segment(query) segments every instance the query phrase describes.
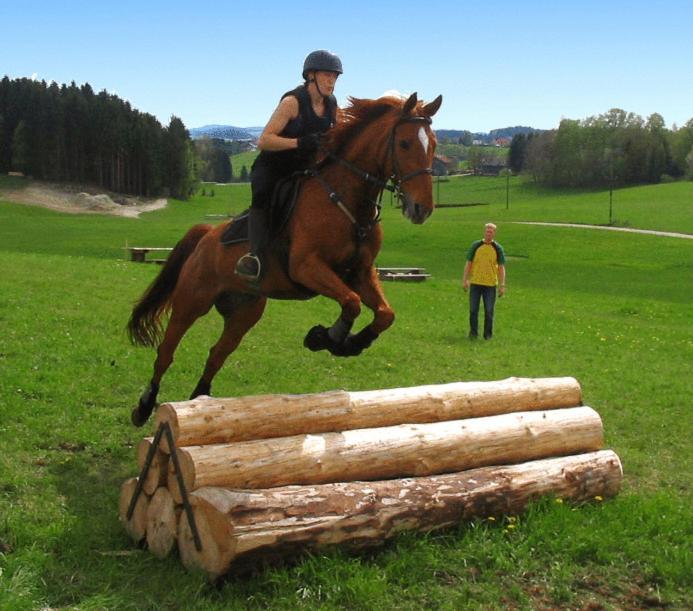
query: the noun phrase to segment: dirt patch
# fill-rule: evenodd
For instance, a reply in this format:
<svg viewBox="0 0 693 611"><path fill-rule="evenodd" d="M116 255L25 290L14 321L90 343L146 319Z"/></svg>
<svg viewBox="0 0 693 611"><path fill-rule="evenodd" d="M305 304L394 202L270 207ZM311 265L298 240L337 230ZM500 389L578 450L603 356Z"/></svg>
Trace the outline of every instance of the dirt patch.
<svg viewBox="0 0 693 611"><path fill-rule="evenodd" d="M164 198L154 199L136 198L110 192L91 187L64 185L33 181L24 187L0 190L0 199L22 204L39 206L66 213L77 214L106 214L137 218L141 213L160 209L166 206L168 201Z"/></svg>

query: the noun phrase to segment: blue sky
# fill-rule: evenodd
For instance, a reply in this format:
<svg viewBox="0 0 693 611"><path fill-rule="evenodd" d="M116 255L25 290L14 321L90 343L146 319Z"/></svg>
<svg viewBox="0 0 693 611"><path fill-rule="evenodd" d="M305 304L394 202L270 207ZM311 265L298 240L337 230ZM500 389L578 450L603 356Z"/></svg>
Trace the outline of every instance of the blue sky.
<svg viewBox="0 0 693 611"><path fill-rule="evenodd" d="M215 123L245 127L265 125L281 94L298 84L304 56L313 49L326 48L340 54L346 72L337 84L337 99L345 105L347 96L373 98L393 89L429 100L442 93L444 100L433 127L484 131L518 124L547 129L557 127L562 118L583 119L616 107L646 117L657 111L669 127L693 119L693 1L584 1L466 2L462 0L310 2L299 0L254 0L243 2L120 1L116 2L1 0L0 75L89 84L97 91L106 90L128 100L138 110L155 115L164 124L175 114L190 128Z"/></svg>

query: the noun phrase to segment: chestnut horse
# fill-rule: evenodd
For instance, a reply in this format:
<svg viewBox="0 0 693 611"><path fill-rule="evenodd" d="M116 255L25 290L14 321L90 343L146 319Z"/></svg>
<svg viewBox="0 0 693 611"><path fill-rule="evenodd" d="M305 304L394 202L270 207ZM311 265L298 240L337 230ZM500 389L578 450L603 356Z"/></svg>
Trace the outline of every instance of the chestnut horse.
<svg viewBox="0 0 693 611"><path fill-rule="evenodd" d="M247 333L261 318L267 299L307 299L319 294L334 300L342 307L338 320L329 328L317 325L308 332L303 345L314 351L325 349L338 356L357 356L394 322L394 313L383 292L374 263L381 246L383 233L379 221L380 199L385 188L393 190L406 217L413 223L422 224L433 211L432 164L436 142L430 121L441 105L442 96L427 104L417 100L416 92L406 100L387 96L376 100L350 99L350 105L342 111L339 124L325 135L323 160L304 179L291 217L264 253L262 279L253 283L234 274L236 260L248 250L247 241L225 246L220 238L229 225L194 225L174 248L161 271L136 304L127 327L132 343L153 346L159 343L153 375L132 414L132 423L142 427L155 407L161 379L172 362L177 345L194 322L215 306L224 319L223 333L210 351L205 368L190 398L210 394L214 376ZM356 334L350 332L364 304L374 313L373 321ZM170 316L164 333L162 319L168 311Z"/></svg>

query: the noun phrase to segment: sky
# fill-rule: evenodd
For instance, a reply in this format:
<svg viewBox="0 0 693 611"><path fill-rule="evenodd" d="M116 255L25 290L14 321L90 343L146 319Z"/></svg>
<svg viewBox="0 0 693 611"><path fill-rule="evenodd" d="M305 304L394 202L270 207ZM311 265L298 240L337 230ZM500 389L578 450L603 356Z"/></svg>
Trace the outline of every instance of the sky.
<svg viewBox="0 0 693 611"><path fill-rule="evenodd" d="M690 0L650 1L571 0L466 2L462 0L350 0L346 1L254 0L241 2L121 0L117 2L62 0L0 0L0 76L91 85L96 92L105 90L129 101L134 108L157 117L163 125L176 115L190 128L213 124L253 127L265 125L283 93L300 84L303 59L313 49L327 49L340 55L345 70L335 89L340 105L347 105L348 97L377 98L386 91L415 92L427 102L442 94L444 103L434 119L434 128L484 132L517 124L542 129L557 128L562 118L582 120L617 107L644 117L659 112L668 127L681 126L693 117L693 4Z"/></svg>

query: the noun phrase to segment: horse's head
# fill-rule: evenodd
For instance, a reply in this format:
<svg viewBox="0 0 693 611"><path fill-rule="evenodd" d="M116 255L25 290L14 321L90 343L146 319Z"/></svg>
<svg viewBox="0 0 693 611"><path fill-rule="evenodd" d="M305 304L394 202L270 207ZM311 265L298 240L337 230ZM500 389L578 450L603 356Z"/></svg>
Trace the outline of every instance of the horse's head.
<svg viewBox="0 0 693 611"><path fill-rule="evenodd" d="M389 151L392 178L396 194L400 200L403 214L413 223L421 224L430 216L434 207L432 188L432 166L436 143L436 138L431 126L431 118L441 106L442 99L440 95L430 103L424 104L417 99L417 94L413 93L403 104L400 116L396 120L390 136Z"/></svg>

